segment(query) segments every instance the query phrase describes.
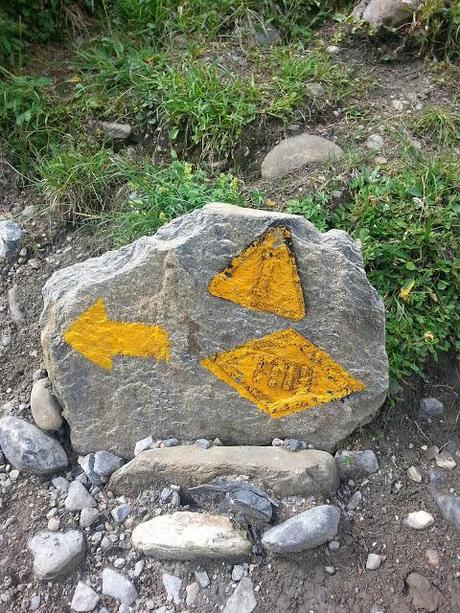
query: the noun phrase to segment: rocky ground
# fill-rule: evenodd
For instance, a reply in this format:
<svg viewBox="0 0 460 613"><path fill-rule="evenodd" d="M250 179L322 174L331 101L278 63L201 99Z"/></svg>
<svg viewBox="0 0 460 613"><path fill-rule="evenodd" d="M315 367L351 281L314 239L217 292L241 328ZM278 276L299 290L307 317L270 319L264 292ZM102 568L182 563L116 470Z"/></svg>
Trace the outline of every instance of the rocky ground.
<svg viewBox="0 0 460 613"><path fill-rule="evenodd" d="M228 460L228 481L218 481L218 490L192 491L179 466L177 475L137 493L109 478L124 461L106 454L78 459L70 448L67 425L61 421L60 409L47 386L39 339L39 318L42 307L41 289L53 271L99 253L103 246L97 235L40 218L38 197L32 190L20 189L8 165L2 165L0 211L17 220L23 232L18 258L2 265L0 281L0 401L4 418L0 423L3 452L0 465L0 612L29 611L60 613L68 611L127 612L221 611L233 613L280 611L326 613L401 613L419 610L452 613L460 610L460 441L458 428L460 381L455 356L444 356L439 364L427 366L426 380L412 381L399 389L373 422L353 435L342 447L354 454L340 453L324 462L321 486L293 495L267 476L270 466L249 478L234 471ZM387 65L379 63L368 47L365 61L360 41L338 49L347 62L361 64L380 84L360 100L361 109L379 109L360 125L338 110L334 122L315 125L315 133L345 142L355 141L372 156L394 156L394 133L386 130L386 120L451 96L451 86L423 69L422 61L413 58ZM248 134L247 158L240 170L250 185L265 189L278 203L326 181L326 171L296 172L283 179L259 178L259 165L267 150L281 137L304 132L309 121L281 133L277 126L263 140L258 132ZM181 449L185 463L191 445L205 453L220 445L218 441L182 441L178 431L176 441L147 441L138 447L138 459L152 452L139 448ZM309 443L274 441L282 453L301 457ZM25 422L56 432L47 440L38 428Z"/></svg>

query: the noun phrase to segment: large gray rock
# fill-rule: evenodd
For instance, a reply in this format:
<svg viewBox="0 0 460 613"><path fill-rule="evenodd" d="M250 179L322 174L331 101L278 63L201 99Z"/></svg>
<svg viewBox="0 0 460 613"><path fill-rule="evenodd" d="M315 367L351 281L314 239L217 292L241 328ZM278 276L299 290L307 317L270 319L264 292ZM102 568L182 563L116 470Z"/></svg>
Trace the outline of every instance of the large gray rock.
<svg viewBox="0 0 460 613"><path fill-rule="evenodd" d="M334 230L322 234L302 217L213 203L167 224L152 237L145 237L121 249L56 272L44 287L45 308L41 320L45 364L70 426L73 445L80 455L103 448L124 457L132 457L135 443L151 433L159 440L180 435L181 439L218 438L229 444L269 444L273 438L301 438L321 449L331 450L358 426L369 421L385 399L388 381L387 360L384 344L384 311L382 302L366 278L359 248L344 231ZM169 338L169 360L162 330L123 326L122 321L163 327ZM231 296L226 300L210 293L208 285L219 272L221 295ZM235 275L224 269L249 246ZM335 367L312 344L328 354L341 368ZM132 354L150 355L156 351L160 359L141 357ZM240 349L234 362L234 349L250 343L245 349ZM212 372L230 380L229 385Z"/></svg>
<svg viewBox="0 0 460 613"><path fill-rule="evenodd" d="M279 497L294 495L330 495L335 491L337 484L337 474L333 457L327 452L316 450L303 450L294 454L284 449L271 447L243 446L228 447L218 446L205 450L193 445L147 450L122 467L113 474L108 486L115 494L135 496L144 489L158 487L167 483L174 483L185 488L206 483L219 476L234 475L245 475L257 480Z"/></svg>
<svg viewBox="0 0 460 613"><path fill-rule="evenodd" d="M268 551L278 554L294 553L315 548L333 538L337 533L341 514L337 507L330 505L321 505L301 513L266 531L262 538L262 544Z"/></svg>
<svg viewBox="0 0 460 613"><path fill-rule="evenodd" d="M385 26L396 27L411 23L414 11L422 4L423 0L364 0L356 5L352 13L353 16L366 22L375 27Z"/></svg>
<svg viewBox="0 0 460 613"><path fill-rule="evenodd" d="M7 416L0 419L0 446L8 461L19 470L39 474L52 474L65 468L68 463L68 458L63 448L58 441L45 434L37 427L23 420L11 416Z"/></svg>
<svg viewBox="0 0 460 613"><path fill-rule="evenodd" d="M34 561L33 565L35 574L41 579L48 580L53 580L58 579L68 574L80 563L84 556L86 549L86 544L84 536L79 530L70 530L64 533L46 532L41 532L30 539L28 546L32 552L34 557Z"/></svg>
<svg viewBox="0 0 460 613"><path fill-rule="evenodd" d="M324 138L315 135L304 134L284 139L279 143L267 154L262 163L261 172L263 178L276 178L285 176L294 170L312 162L322 162L339 158L343 153L340 147Z"/></svg>
<svg viewBox="0 0 460 613"><path fill-rule="evenodd" d="M204 558L213 559L241 559L247 557L251 551L251 543L241 530L234 527L228 517L206 513L194 513L185 511L157 517L136 526L132 534L132 542L135 549L158 559L181 560L192 560Z"/></svg>

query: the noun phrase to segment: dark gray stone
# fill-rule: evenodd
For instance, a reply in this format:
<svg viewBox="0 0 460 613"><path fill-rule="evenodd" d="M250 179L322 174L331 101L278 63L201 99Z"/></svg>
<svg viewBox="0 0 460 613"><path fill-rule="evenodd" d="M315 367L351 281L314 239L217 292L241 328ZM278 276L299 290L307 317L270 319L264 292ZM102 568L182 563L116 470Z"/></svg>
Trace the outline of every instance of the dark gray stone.
<svg viewBox="0 0 460 613"><path fill-rule="evenodd" d="M453 495L436 495L435 498L438 508L445 520L451 524L458 530L460 530L460 497Z"/></svg>
<svg viewBox="0 0 460 613"><path fill-rule="evenodd" d="M341 516L340 511L337 507L330 505L322 505L299 514L268 530L262 535L262 545L269 551L276 554L285 554L298 552L312 549L326 542L331 539L337 534L339 522Z"/></svg>
<svg viewBox="0 0 460 613"><path fill-rule="evenodd" d="M375 454L372 450L360 450L356 451L340 450L335 455L335 460L339 479L344 480L350 479L355 480L366 477L371 474L376 473L379 469L379 465L378 460Z"/></svg>
<svg viewBox="0 0 460 613"><path fill-rule="evenodd" d="M39 474L51 474L64 469L68 464L68 458L63 448L57 440L45 434L37 427L23 420L9 416L0 419L0 445L4 454L12 465L21 471Z"/></svg>
<svg viewBox="0 0 460 613"><path fill-rule="evenodd" d="M442 402L435 398L431 397L422 399L419 404L419 416L426 418L438 418L443 416L444 412L444 406Z"/></svg>
<svg viewBox="0 0 460 613"><path fill-rule="evenodd" d="M271 522L273 510L271 500L262 492L255 489L250 486L240 487L228 493L227 496L230 503L230 508L248 520L254 519L266 522Z"/></svg>
<svg viewBox="0 0 460 613"><path fill-rule="evenodd" d="M109 477L113 472L119 468L124 464L124 460L118 456L106 450L98 451L94 454L94 464L93 468L94 472L102 477Z"/></svg>
<svg viewBox="0 0 460 613"><path fill-rule="evenodd" d="M22 230L18 224L11 220L0 220L0 260L4 259L8 263L13 263L17 258L21 249Z"/></svg>
<svg viewBox="0 0 460 613"><path fill-rule="evenodd" d="M217 437L230 444L268 444L274 437L308 439L316 448L330 450L357 427L369 421L385 399L388 382L388 371L384 334L384 311L382 301L367 280L358 246L344 231L334 230L322 234L303 217L215 203L170 222L151 237L145 237L121 249L56 272L48 281L44 289L45 308L41 320L45 363L55 391L64 408L64 416L71 426L72 445L81 455L104 448L122 457L132 457L135 443L150 433L163 440L179 435L185 440ZM279 226L288 229L308 314L295 324L296 331L328 353L340 366L366 386L364 390L334 401L275 420L202 366L201 360L293 326L293 321L279 315L245 307L209 294L208 287L210 280L257 239ZM107 315L111 320L159 325L170 335L171 361L115 356L110 370L96 365L65 342L64 333L75 320L100 299L104 300Z"/></svg>

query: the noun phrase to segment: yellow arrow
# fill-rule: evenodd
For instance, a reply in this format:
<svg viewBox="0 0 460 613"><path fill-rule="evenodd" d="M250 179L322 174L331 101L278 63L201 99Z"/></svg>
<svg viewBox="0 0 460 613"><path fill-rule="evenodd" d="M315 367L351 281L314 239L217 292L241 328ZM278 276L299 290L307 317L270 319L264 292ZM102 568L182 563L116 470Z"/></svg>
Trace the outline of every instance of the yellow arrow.
<svg viewBox="0 0 460 613"><path fill-rule="evenodd" d="M112 358L117 355L134 357L151 358L168 361L170 357L169 338L166 330L159 326L109 320L103 299L98 299L92 306L80 315L64 333L64 340L86 358L100 367L108 369L112 369Z"/></svg>

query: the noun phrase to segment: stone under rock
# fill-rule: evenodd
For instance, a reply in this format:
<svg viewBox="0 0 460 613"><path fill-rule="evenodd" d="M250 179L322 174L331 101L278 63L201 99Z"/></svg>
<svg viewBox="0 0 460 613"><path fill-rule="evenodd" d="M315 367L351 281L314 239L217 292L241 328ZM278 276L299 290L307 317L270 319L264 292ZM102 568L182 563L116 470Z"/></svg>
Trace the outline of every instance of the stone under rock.
<svg viewBox="0 0 460 613"><path fill-rule="evenodd" d="M80 562L83 558L86 550L85 538L81 532L76 530L70 530L64 533L46 532L42 532L36 535L29 540L28 547L32 551L34 558L33 568L35 573L40 579L47 580L56 580L70 573Z"/></svg>
<svg viewBox="0 0 460 613"><path fill-rule="evenodd" d="M145 451L113 474L108 487L117 495L136 496L144 489L160 486L171 482L185 488L206 483L218 476L227 475L246 475L260 482L269 490L280 497L294 495L330 495L335 491L337 484L336 468L333 457L326 452L315 450L304 450L293 453L278 447L237 446L233 447L215 446L205 450L193 445L149 450Z"/></svg>
<svg viewBox="0 0 460 613"><path fill-rule="evenodd" d="M324 138L315 135L303 134L284 139L279 143L267 154L262 163L261 172L263 178L279 178L287 175L294 170L313 162L321 162L338 159L343 153L340 147Z"/></svg>
<svg viewBox="0 0 460 613"><path fill-rule="evenodd" d="M69 486L64 503L66 509L70 511L80 511L85 508L92 508L97 506L95 500L80 481L74 480Z"/></svg>
<svg viewBox="0 0 460 613"><path fill-rule="evenodd" d="M388 383L388 369L384 333L384 304L367 280L359 247L345 232L336 229L323 234L301 216L213 203L164 225L154 236L142 238L123 248L55 272L43 288L45 306L41 321L45 365L70 427L73 447L80 456L103 448L125 458L132 457L135 443L151 432L161 441L179 435L185 440L220 438L226 444L269 444L274 437L305 439L317 449L331 450L354 429L370 420L385 399ZM272 380L270 371L281 373Z"/></svg>
<svg viewBox="0 0 460 613"><path fill-rule="evenodd" d="M460 497L453 495L443 495L435 493L435 499L438 507L441 513L445 520L452 524L457 530L460 530Z"/></svg>
<svg viewBox="0 0 460 613"><path fill-rule="evenodd" d="M39 474L52 474L64 469L68 464L68 459L65 451L58 441L42 432L39 428L23 420L9 416L0 419L0 445L3 452L11 464L21 471Z"/></svg>
<svg viewBox="0 0 460 613"><path fill-rule="evenodd" d="M32 388L30 401L31 411L35 422L39 428L49 431L55 431L59 429L63 423L63 419L61 414L62 410L56 398L52 393L51 384L48 378L42 378L35 382Z"/></svg>
<svg viewBox="0 0 460 613"><path fill-rule="evenodd" d="M234 527L228 517L203 513L195 513L184 511L157 517L136 526L132 533L132 543L135 549L158 559L181 560L191 560L203 558L220 559L243 559L251 553L251 544L242 531Z"/></svg>
<svg viewBox="0 0 460 613"><path fill-rule="evenodd" d="M98 451L94 454L94 464L93 468L94 472L100 476L105 477L109 477L113 472L119 468L124 464L124 460L108 451L102 450Z"/></svg>
<svg viewBox="0 0 460 613"><path fill-rule="evenodd" d="M337 507L330 505L320 505L297 515L266 531L262 537L262 544L268 551L278 554L294 553L312 549L326 542L336 536L341 515L340 511Z"/></svg>

